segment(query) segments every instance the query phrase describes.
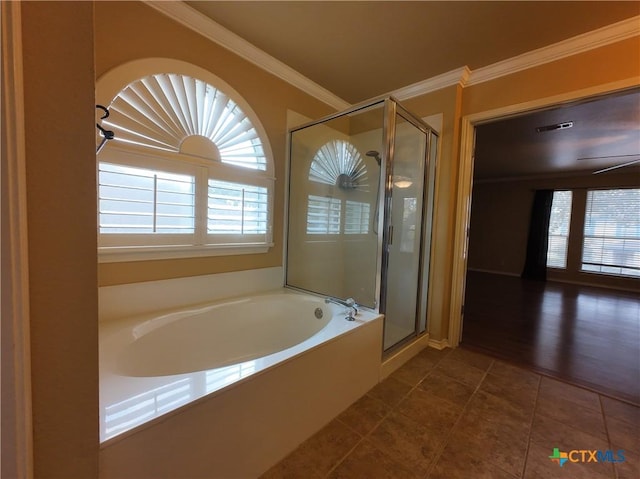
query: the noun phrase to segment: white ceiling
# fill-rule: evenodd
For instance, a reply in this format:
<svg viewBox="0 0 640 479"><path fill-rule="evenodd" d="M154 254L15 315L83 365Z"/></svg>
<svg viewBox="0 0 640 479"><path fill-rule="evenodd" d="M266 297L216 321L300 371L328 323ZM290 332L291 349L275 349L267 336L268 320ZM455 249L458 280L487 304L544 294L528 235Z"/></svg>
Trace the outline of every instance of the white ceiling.
<svg viewBox="0 0 640 479"><path fill-rule="evenodd" d="M188 1L184 3L350 104L381 96L410 85L466 66L474 70L640 15L640 1L523 1L519 2L461 1L355 1ZM627 95L613 96L483 125L478 128L475 173L478 178L497 178L595 170L633 159L627 155L640 155L640 96L637 91ZM571 120L574 128L536 134L535 127ZM622 158L604 159L600 157L619 156ZM600 159L576 160L596 157Z"/></svg>

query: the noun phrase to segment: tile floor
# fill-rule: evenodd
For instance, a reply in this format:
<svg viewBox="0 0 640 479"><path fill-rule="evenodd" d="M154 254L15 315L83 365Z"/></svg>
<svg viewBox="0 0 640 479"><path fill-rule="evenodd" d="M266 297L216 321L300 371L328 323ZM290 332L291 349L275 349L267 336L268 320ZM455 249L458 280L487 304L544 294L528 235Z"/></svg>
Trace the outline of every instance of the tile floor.
<svg viewBox="0 0 640 479"><path fill-rule="evenodd" d="M428 348L412 359L263 475L264 479L281 478L308 479L319 478L484 479L542 478L581 479L640 479L640 408L522 369L484 355L460 348L440 351ZM549 458L556 446L562 452L577 450L624 450L625 462L567 462L561 467Z"/></svg>

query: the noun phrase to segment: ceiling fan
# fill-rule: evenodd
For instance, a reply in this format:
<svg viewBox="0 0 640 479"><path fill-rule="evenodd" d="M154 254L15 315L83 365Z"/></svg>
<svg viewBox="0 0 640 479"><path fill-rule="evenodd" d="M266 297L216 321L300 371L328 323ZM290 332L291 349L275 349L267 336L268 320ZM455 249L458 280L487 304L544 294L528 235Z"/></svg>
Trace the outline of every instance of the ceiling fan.
<svg viewBox="0 0 640 479"><path fill-rule="evenodd" d="M631 166L640 163L640 154L633 154L631 155L620 155L597 157L590 157L578 158L578 161L585 160L591 160L614 159L620 159L621 163L608 167L597 170L592 172L592 174L600 174L619 169L620 168Z"/></svg>

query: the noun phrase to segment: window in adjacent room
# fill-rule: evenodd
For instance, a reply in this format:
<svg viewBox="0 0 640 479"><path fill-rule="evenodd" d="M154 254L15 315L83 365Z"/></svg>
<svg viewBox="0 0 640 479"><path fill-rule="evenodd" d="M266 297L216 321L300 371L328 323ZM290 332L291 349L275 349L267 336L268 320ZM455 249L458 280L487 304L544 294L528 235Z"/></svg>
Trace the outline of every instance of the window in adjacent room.
<svg viewBox="0 0 640 479"><path fill-rule="evenodd" d="M415 248L416 238L415 232L416 230L417 206L417 198L403 198L403 206L402 221L401 238L400 251L404 253L413 253Z"/></svg>
<svg viewBox="0 0 640 479"><path fill-rule="evenodd" d="M572 204L572 191L554 191L553 196L549 227L547 259L547 267L565 269L567 264L567 257L569 230Z"/></svg>
<svg viewBox="0 0 640 479"><path fill-rule="evenodd" d="M109 117L101 124L116 135L98 155L99 244L102 261L125 255L122 259L142 259L149 257L191 256L264 252L271 246L273 179L271 162L266 137L256 117L244 100L227 85L208 72L192 66L187 73L174 73L170 64L165 66L167 73L154 73L131 81L115 95L108 107Z"/></svg>
<svg viewBox="0 0 640 479"><path fill-rule="evenodd" d="M587 194L582 261L582 271L592 272L631 277L640 277L640 189L628 189L589 190Z"/></svg>

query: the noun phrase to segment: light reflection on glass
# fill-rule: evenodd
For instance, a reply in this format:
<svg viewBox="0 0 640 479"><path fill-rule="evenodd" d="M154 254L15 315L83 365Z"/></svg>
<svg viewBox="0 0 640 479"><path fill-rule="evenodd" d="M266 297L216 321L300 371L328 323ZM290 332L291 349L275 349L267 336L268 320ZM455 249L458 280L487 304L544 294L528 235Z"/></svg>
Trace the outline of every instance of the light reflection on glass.
<svg viewBox="0 0 640 479"><path fill-rule="evenodd" d="M256 359L238 364L190 374L186 377L180 379L181 375L165 377L167 383L158 387L154 387L146 392L132 396L104 407L104 415L102 437L103 441L129 430L165 413L176 409L202 396L219 390L244 378L256 372ZM157 384L157 376L152 384Z"/></svg>
<svg viewBox="0 0 640 479"><path fill-rule="evenodd" d="M216 369L205 372L206 382L206 393L211 393L252 374L256 371L256 360Z"/></svg>

